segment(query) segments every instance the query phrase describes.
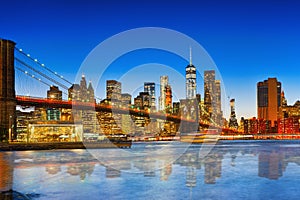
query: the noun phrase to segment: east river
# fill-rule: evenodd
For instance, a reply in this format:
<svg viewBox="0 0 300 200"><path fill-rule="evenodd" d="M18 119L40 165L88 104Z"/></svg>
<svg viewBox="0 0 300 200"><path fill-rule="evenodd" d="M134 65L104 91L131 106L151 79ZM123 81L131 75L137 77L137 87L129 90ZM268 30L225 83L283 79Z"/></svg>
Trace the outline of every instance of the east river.
<svg viewBox="0 0 300 200"><path fill-rule="evenodd" d="M29 199L79 199L178 199L244 199L300 199L300 141L228 141L215 144L197 144L189 145L177 142L141 143L134 143L131 149L99 149L77 150L28 151L0 152L0 187L1 191L12 189L17 192L23 194Z"/></svg>

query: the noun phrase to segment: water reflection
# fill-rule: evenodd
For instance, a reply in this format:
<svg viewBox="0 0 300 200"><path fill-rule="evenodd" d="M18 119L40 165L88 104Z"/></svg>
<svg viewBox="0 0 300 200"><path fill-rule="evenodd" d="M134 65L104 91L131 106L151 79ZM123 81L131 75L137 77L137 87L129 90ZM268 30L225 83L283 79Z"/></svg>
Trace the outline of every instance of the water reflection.
<svg viewBox="0 0 300 200"><path fill-rule="evenodd" d="M23 192L22 188L29 190L31 189L31 184L36 184L42 181L45 182L55 180L59 180L61 184L64 184L64 178L73 177L77 177L82 181L94 180L97 184L105 184L99 182L101 174L105 175L106 180L121 180L126 179L128 185L133 184L134 177L138 177L142 184L155 179L155 180L172 184L175 179L183 179L181 187L190 188L190 191L199 185L223 184L222 181L230 180L231 173L228 176L228 172L243 171L245 177L250 176L253 170L251 166L256 166L256 178L261 179L278 180L284 176L288 169L289 163L298 166L297 170L300 174L300 146L293 144L257 143L253 144L247 143L245 144L222 144L214 146L208 155L203 158L199 156L199 145L193 145L188 149L172 163L170 163L170 158L163 153L152 156L116 157L113 149L97 150L100 155L100 153L109 154L110 158L102 162L98 160L86 150L67 151L32 151L8 153L0 152L0 188L2 192L13 188L13 176L16 183L14 187ZM171 146L170 152L176 153L178 146ZM179 172L184 172L185 176L178 176ZM224 172L226 177L222 177ZM74 183L73 178L70 182ZM39 177L36 172L40 173ZM46 172L46 176L42 175ZM39 169L44 169L40 172Z"/></svg>
<svg viewBox="0 0 300 200"><path fill-rule="evenodd" d="M283 175L283 171L285 171L285 169L288 163L285 163L284 158L285 160L285 157L283 151L276 151L272 150L274 151L268 152L264 151L259 153L259 162L258 167L259 171L258 174L260 177L264 177L270 179L276 180Z"/></svg>
<svg viewBox="0 0 300 200"><path fill-rule="evenodd" d="M121 176L121 171L110 167L106 167L106 178L116 178Z"/></svg>
<svg viewBox="0 0 300 200"><path fill-rule="evenodd" d="M81 180L85 180L86 176L90 176L93 172L95 167L95 164L91 163L82 163L78 164L72 164L67 167L67 173L73 176L79 176Z"/></svg>
<svg viewBox="0 0 300 200"><path fill-rule="evenodd" d="M222 176L222 161L226 155L230 155L231 162L230 163L231 167L235 167L235 161L237 158L248 154L253 155L258 155L258 176L270 179L278 179L282 176L289 162L300 164L300 147L286 147L274 146L266 148L261 146L257 147L249 147L237 146L225 147L217 144L205 158L200 158L198 149L195 145L185 151L174 163L170 163L164 160L165 156L159 156L155 158L141 157L134 157L125 159L111 160L108 166L104 165L84 150L76 152L68 151L64 151L40 152L36 151L26 152L16 152L13 160L12 153L0 153L1 178L0 186L1 190L9 189L12 182L13 162L16 168L31 168L39 166L44 166L46 172L50 175L54 175L62 172L62 166L67 166L66 173L75 176L80 176L82 180L87 176L92 174L97 164L106 168L107 177L120 177L122 171L129 171L133 169L143 173L145 177L155 177L158 165L160 168L160 180L167 180L172 171L172 165L179 165L185 167L187 176L192 178L194 173L204 168L204 181L208 184L214 184L218 178Z"/></svg>
<svg viewBox="0 0 300 200"><path fill-rule="evenodd" d="M1 153L0 151L0 192L5 191L11 190L12 189L13 181L13 153L9 152L10 153Z"/></svg>

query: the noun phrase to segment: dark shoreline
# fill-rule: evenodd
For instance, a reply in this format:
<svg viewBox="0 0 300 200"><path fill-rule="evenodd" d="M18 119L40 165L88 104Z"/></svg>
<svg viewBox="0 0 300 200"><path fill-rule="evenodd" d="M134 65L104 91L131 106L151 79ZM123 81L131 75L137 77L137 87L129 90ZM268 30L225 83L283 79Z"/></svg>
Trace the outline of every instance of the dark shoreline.
<svg viewBox="0 0 300 200"><path fill-rule="evenodd" d="M130 148L132 143L130 141L126 142L85 142L87 143L79 142L62 142L42 143L0 143L0 151L16 151L37 150L45 150L66 149L82 149L113 148Z"/></svg>
<svg viewBox="0 0 300 200"><path fill-rule="evenodd" d="M64 142L42 143L0 143L0 151L16 151L39 150L48 150L69 149L93 149L116 148L131 148L132 144L153 143L158 144L156 145L172 142L181 142L179 141L142 141L132 142L129 141L125 142L88 142L84 143L80 142ZM300 144L300 140L273 140L269 139L267 140L219 140L215 143L210 143L213 145L227 145L225 144L237 145L250 143L254 143L253 142L262 144L265 143L274 143L274 144L278 143L283 144L296 143ZM193 144L204 144L202 143L190 143ZM205 144L210 144L209 142Z"/></svg>
<svg viewBox="0 0 300 200"><path fill-rule="evenodd" d="M0 192L0 199L7 200L12 200L16 199L21 200L28 200L33 199L30 196L29 194L29 196L25 194L23 194L19 192L12 190L7 190L9 191L4 191ZM33 195L36 196L40 196L38 195Z"/></svg>

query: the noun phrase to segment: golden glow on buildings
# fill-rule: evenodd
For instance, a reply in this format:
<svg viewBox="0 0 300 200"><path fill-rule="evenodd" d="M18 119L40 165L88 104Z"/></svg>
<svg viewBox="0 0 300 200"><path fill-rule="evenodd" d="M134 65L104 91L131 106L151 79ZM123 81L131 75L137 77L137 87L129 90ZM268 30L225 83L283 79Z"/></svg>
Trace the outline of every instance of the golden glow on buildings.
<svg viewBox="0 0 300 200"><path fill-rule="evenodd" d="M83 140L83 128L81 124L45 124L42 123L38 124L29 124L28 129L27 141L25 142L78 142Z"/></svg>

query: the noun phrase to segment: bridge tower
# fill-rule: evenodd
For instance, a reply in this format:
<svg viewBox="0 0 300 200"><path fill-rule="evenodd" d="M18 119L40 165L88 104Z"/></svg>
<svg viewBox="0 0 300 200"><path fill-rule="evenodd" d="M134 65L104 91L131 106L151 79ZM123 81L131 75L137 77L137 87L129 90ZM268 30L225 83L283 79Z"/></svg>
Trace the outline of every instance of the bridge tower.
<svg viewBox="0 0 300 200"><path fill-rule="evenodd" d="M15 131L16 119L15 113L16 107L15 82L14 56L14 50L15 44L13 41L2 39L0 37L0 142L13 139Z"/></svg>

